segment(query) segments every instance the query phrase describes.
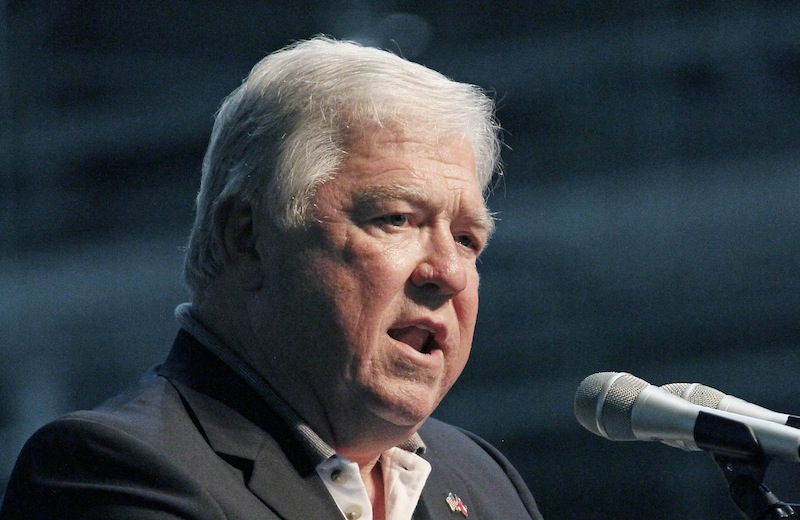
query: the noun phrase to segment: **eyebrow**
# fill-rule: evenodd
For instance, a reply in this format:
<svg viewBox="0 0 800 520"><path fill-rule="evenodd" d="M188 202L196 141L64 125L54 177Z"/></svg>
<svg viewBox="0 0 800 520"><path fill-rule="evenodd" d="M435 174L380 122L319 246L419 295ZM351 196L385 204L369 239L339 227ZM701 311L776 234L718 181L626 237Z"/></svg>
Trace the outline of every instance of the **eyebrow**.
<svg viewBox="0 0 800 520"><path fill-rule="evenodd" d="M431 201L431 195L419 186L400 184L384 184L386 185L368 186L355 195L353 200L356 214L367 213L373 209L377 204L387 201L394 200L407 201L420 206L438 205L438 200ZM483 203L479 209L468 208L459 216L459 220L466 220L473 226L480 228L486 233L487 239L495 232L495 219Z"/></svg>

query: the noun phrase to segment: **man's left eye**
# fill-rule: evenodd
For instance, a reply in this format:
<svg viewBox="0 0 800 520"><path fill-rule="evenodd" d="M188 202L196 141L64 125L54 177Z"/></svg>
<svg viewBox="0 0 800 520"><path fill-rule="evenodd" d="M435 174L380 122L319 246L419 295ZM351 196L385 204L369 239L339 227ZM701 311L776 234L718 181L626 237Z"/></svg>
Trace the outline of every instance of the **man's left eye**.
<svg viewBox="0 0 800 520"><path fill-rule="evenodd" d="M479 249L478 242L472 237L468 235L461 235L455 237L456 242L468 248L475 250Z"/></svg>

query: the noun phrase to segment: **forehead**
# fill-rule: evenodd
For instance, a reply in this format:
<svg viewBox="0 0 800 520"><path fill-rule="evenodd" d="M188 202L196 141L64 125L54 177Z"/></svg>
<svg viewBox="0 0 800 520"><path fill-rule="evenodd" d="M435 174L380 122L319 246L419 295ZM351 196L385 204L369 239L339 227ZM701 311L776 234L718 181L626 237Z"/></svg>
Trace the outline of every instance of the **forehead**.
<svg viewBox="0 0 800 520"><path fill-rule="evenodd" d="M448 136L433 136L424 130L413 133L395 128L375 125L350 134L348 147L336 176L360 186L398 182L413 184L440 182L462 189L476 188L481 191L477 178L473 149L468 140L460 135Z"/></svg>
<svg viewBox="0 0 800 520"><path fill-rule="evenodd" d="M457 203L459 211L470 213L477 220L483 221L489 228L492 221L484 201L482 190L477 177L473 148L467 139L459 135L440 137L431 137L422 133L418 135L385 127L379 127L351 134L350 144L337 174L326 185L356 203L375 203L394 199L415 202L427 201L433 204L442 205Z"/></svg>

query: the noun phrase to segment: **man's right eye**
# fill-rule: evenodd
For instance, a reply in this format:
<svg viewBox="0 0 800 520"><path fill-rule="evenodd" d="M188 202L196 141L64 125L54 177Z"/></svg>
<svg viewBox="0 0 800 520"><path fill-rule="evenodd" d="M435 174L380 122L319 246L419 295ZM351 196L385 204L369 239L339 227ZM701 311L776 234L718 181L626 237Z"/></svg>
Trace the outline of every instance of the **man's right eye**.
<svg viewBox="0 0 800 520"><path fill-rule="evenodd" d="M408 224L409 219L407 215L403 214L389 214L385 215L382 215L375 220L381 224L393 227L402 227Z"/></svg>

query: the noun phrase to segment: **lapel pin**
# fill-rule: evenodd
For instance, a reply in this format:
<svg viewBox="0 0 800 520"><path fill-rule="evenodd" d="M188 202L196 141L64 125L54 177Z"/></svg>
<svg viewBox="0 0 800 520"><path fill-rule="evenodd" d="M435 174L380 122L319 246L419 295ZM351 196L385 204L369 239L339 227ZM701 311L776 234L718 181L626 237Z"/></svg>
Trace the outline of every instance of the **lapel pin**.
<svg viewBox="0 0 800 520"><path fill-rule="evenodd" d="M466 506L460 498L452 493L449 493L446 499L446 501L450 508L452 512L460 512L464 517L468 517L468 511Z"/></svg>

